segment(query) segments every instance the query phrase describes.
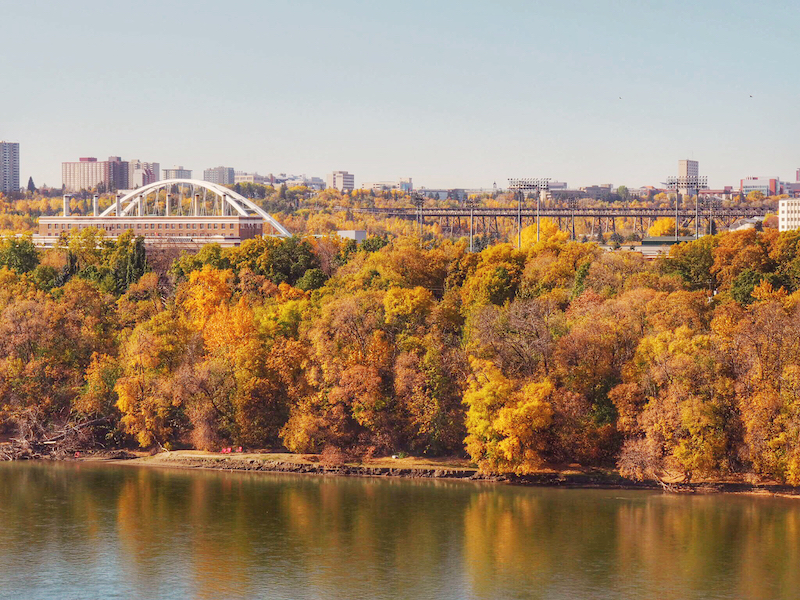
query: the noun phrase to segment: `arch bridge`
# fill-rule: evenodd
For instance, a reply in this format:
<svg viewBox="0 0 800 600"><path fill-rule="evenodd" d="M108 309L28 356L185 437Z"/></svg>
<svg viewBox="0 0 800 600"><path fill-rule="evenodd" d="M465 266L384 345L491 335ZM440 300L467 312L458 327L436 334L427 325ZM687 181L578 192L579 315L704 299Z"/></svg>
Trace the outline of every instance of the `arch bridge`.
<svg viewBox="0 0 800 600"><path fill-rule="evenodd" d="M70 216L70 195L64 195L63 216L39 218L39 239L43 245L53 245L62 233L92 227L105 230L113 238L128 229L144 237L146 243L157 245L170 245L192 247L208 243L219 243L224 246L238 246L243 240L260 235L288 237L292 234L271 215L249 199L226 187L210 182L188 179L169 179L155 182L124 194L118 194L109 207L100 212L98 194L93 197L92 216Z"/></svg>
<svg viewBox="0 0 800 600"><path fill-rule="evenodd" d="M226 216L259 217L272 226L279 236L286 237L292 235L277 220L250 200L232 190L221 185L205 181L186 179L169 179L155 182L132 191L122 197L118 196L113 204L99 215L100 217L149 216L173 217L194 216Z"/></svg>

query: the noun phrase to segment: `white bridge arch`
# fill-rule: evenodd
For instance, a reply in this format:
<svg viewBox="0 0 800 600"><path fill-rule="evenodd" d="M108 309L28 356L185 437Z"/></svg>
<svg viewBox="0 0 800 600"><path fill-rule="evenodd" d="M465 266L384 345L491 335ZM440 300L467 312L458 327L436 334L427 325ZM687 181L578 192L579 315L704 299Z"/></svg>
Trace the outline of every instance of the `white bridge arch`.
<svg viewBox="0 0 800 600"><path fill-rule="evenodd" d="M250 200L230 189L210 182L190 179L168 179L152 183L117 197L114 203L98 216L104 217L145 216L171 217L186 216L226 216L259 217L270 224L280 237L288 237L292 234L269 214Z"/></svg>

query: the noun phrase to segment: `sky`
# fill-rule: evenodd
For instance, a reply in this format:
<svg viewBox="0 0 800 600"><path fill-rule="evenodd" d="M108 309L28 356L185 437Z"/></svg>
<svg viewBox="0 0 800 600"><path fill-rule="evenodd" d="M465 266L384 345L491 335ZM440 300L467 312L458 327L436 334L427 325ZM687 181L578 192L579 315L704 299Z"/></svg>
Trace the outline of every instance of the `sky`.
<svg viewBox="0 0 800 600"><path fill-rule="evenodd" d="M361 182L412 177L416 187L504 188L509 177L549 177L574 187L604 183L632 186L657 185L676 173L678 159L694 158L712 188L737 184L742 177L770 175L791 181L800 165L800 36L796 35L800 2L771 0L550 0L436 1L327 0L127 1L0 0L0 139L20 142L22 183L32 176L36 185L61 183L61 162L93 155L102 161L110 155L190 168L202 179L202 169L222 165L249 172L303 174L322 177L334 170L349 170Z"/></svg>

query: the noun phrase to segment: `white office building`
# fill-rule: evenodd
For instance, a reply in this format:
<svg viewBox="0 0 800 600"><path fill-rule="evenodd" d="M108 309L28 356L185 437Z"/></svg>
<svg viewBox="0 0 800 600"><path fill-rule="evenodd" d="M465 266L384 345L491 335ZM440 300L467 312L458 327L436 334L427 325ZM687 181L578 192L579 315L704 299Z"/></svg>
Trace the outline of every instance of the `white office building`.
<svg viewBox="0 0 800 600"><path fill-rule="evenodd" d="M412 178L403 178L393 181L388 181L366 182L361 185L362 189L370 189L376 192L395 190L399 190L405 192L409 192L413 191L413 187Z"/></svg>
<svg viewBox="0 0 800 600"><path fill-rule="evenodd" d="M0 141L0 192L5 193L18 192L20 188L19 161L19 143Z"/></svg>
<svg viewBox="0 0 800 600"><path fill-rule="evenodd" d="M234 174L234 183L247 183L268 185L272 182L268 176L264 176L257 173L249 173L242 171L236 171Z"/></svg>
<svg viewBox="0 0 800 600"><path fill-rule="evenodd" d="M327 176L327 188L332 188L344 192L351 192L354 188L354 175L349 173L348 171L334 171Z"/></svg>

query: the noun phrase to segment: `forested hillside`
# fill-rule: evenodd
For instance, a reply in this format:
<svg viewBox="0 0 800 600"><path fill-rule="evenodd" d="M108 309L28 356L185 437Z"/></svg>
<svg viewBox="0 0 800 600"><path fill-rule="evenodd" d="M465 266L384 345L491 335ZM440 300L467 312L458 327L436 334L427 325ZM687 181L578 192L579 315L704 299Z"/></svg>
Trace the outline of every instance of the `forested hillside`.
<svg viewBox="0 0 800 600"><path fill-rule="evenodd" d="M142 242L127 235L112 243L90 229L71 239L68 248L39 253L28 241L9 238L0 243L0 425L5 430L91 422L96 441L106 446L281 447L304 453L335 449L353 457L402 452L431 455L467 454L485 471L528 473L547 464L618 465L627 476L651 477L677 473L689 478L747 473L800 484L800 232L748 231L722 234L675 247L669 259L647 261L633 252L606 252L591 244L567 242L564 234L547 228L540 243L526 230L522 251L503 243L469 254L465 242L420 243L417 238L371 238L360 246L335 238L254 239L230 250L208 245L198 254L181 256L167 272L157 272L147 263Z"/></svg>

